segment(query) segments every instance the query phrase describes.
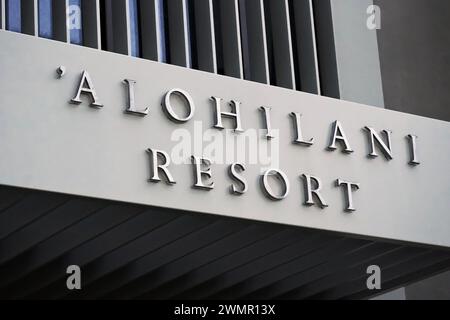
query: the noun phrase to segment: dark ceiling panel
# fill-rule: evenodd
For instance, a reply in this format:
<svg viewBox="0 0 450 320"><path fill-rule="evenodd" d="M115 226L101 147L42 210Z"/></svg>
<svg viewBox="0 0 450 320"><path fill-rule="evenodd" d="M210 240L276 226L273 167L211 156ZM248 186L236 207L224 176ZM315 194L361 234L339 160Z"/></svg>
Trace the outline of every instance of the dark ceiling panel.
<svg viewBox="0 0 450 320"><path fill-rule="evenodd" d="M312 233L305 230L297 230L290 228L285 228L281 227L280 231L272 233L268 236L257 240L233 252L208 263L202 265L187 273L180 274L179 270L176 269L176 265L168 266L160 271L153 288L147 288L148 292L142 295L138 298L152 298L167 299L176 296L217 276L231 270L239 267L264 256L279 250L303 239Z"/></svg>
<svg viewBox="0 0 450 320"><path fill-rule="evenodd" d="M0 186L0 298L9 299L210 299L329 299L366 298L375 294L366 288L366 267L377 263L383 270L383 290L388 290L450 268L450 251L443 248L426 248L404 243L388 243L380 240L356 238L346 235L310 229L165 209L9 187ZM82 273L82 291L69 291L66 287L66 267L74 264L80 266Z"/></svg>
<svg viewBox="0 0 450 320"><path fill-rule="evenodd" d="M64 282L66 275L61 273L60 270L64 270L67 266L75 262L84 270L85 266L106 254L139 238L143 235L177 218L179 216L172 213L161 210L148 209L143 212L119 225L105 232L100 234L95 238L75 248L59 258L43 267L34 277L26 279L21 287L28 290L21 289L24 295L37 298L42 296L54 298L67 294ZM38 275L44 275L42 278Z"/></svg>

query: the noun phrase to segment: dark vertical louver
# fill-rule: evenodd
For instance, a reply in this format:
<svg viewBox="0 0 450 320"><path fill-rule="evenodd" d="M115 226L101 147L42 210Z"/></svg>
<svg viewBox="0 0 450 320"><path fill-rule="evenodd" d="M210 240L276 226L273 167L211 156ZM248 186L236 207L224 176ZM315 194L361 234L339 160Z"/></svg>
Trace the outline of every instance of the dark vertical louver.
<svg viewBox="0 0 450 320"><path fill-rule="evenodd" d="M0 26L9 30L128 55L177 65L296 90L339 98L339 87L330 0L141 0L0 0Z"/></svg>
<svg viewBox="0 0 450 320"><path fill-rule="evenodd" d="M336 51L335 48L333 27L331 7L331 3L330 0L313 0L314 17L316 30L317 46L317 51L319 66L319 70L321 89L322 95L340 99L339 83L337 69Z"/></svg>

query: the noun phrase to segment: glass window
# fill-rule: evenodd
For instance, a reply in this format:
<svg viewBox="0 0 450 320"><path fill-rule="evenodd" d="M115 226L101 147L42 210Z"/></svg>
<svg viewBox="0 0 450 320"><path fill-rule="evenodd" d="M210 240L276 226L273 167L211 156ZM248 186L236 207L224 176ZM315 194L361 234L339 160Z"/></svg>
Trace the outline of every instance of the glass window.
<svg viewBox="0 0 450 320"><path fill-rule="evenodd" d="M249 33L247 27L247 13L246 4L245 0L239 0L239 17L240 31L241 41L242 59L244 75L244 79L251 80L250 65L249 39Z"/></svg>
<svg viewBox="0 0 450 320"><path fill-rule="evenodd" d="M168 40L166 36L167 14L165 0L156 0L157 8L157 13L159 18L158 20L159 24L159 28L158 29L160 33L159 36L159 42L158 47L160 51L158 53L158 57L159 55L160 62L168 62Z"/></svg>
<svg viewBox="0 0 450 320"><path fill-rule="evenodd" d="M264 3L265 25L266 37L268 57L268 62L270 78L270 84L274 85L278 85L278 81L276 78L276 74L275 70L276 66L274 52L274 42L273 37L275 36L273 33L272 20L270 10L270 5L271 3L267 0L265 0Z"/></svg>
<svg viewBox="0 0 450 320"><path fill-rule="evenodd" d="M8 30L17 32L21 32L21 0L6 0L6 29Z"/></svg>
<svg viewBox="0 0 450 320"><path fill-rule="evenodd" d="M136 0L130 0L129 2L130 20L130 24L131 46L131 55L135 57L139 57L140 55L140 43L139 20L139 14L138 1Z"/></svg>
<svg viewBox="0 0 450 320"><path fill-rule="evenodd" d="M45 38L51 39L52 37L52 0L39 0L38 4L39 18L39 36Z"/></svg>
<svg viewBox="0 0 450 320"><path fill-rule="evenodd" d="M82 26L82 15L81 0L69 0L68 21L68 25L70 32L70 43L75 44L82 45L83 41ZM61 0L56 0L59 1Z"/></svg>
<svg viewBox="0 0 450 320"><path fill-rule="evenodd" d="M216 58L217 62L217 70L218 74L222 74L223 75L225 74L223 58L223 45L222 30L221 23L220 4L219 0L213 0L214 27L215 33Z"/></svg>
<svg viewBox="0 0 450 320"><path fill-rule="evenodd" d="M195 16L195 10L193 2L190 0L186 0L186 19L187 19L186 23L188 36L187 39L187 43L189 56L188 58L189 62L187 67L191 68L198 69L198 58L196 42L197 43L196 37Z"/></svg>

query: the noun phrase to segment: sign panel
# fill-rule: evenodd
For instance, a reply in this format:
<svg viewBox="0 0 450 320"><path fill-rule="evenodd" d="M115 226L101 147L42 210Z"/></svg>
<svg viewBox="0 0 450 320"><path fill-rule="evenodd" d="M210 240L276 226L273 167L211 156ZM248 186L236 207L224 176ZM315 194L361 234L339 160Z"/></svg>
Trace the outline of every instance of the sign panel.
<svg viewBox="0 0 450 320"><path fill-rule="evenodd" d="M450 247L450 182L448 168L450 161L450 127L449 123L241 80L6 32L0 32L0 184L214 214L329 230L372 237Z"/></svg>

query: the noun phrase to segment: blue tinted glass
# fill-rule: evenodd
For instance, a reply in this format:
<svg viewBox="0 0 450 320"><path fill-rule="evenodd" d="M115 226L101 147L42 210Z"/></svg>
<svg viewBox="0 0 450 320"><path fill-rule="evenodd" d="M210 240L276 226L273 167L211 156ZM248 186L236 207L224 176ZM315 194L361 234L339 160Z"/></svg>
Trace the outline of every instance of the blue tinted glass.
<svg viewBox="0 0 450 320"><path fill-rule="evenodd" d="M138 0L130 0L129 2L130 18L130 23L131 45L131 55L137 57L141 56L140 55L139 30L138 6L137 1Z"/></svg>
<svg viewBox="0 0 450 320"><path fill-rule="evenodd" d="M185 6L186 16L187 36L188 56L187 66L188 68L192 68L192 37L194 36L194 32L193 32L191 23L195 21L191 21L191 17L193 14L193 7L192 3L188 0L185 2L186 8Z"/></svg>
<svg viewBox="0 0 450 320"><path fill-rule="evenodd" d="M165 7L164 0L157 0L156 2L157 6L157 10L159 18L159 28L158 28L160 32L159 37L159 42L158 46L159 50L158 54L161 63L162 62L167 62L167 52L165 26Z"/></svg>
<svg viewBox="0 0 450 320"><path fill-rule="evenodd" d="M6 26L7 30L18 32L21 32L21 1L19 0L6 0Z"/></svg>
<svg viewBox="0 0 450 320"><path fill-rule="evenodd" d="M39 36L41 37L48 38L52 38L52 0L39 0L38 4L39 12Z"/></svg>
<svg viewBox="0 0 450 320"><path fill-rule="evenodd" d="M70 32L70 43L77 44L81 45L83 41L82 26L81 2L82 0L69 0L69 10L68 25ZM61 0L56 0L59 1Z"/></svg>

